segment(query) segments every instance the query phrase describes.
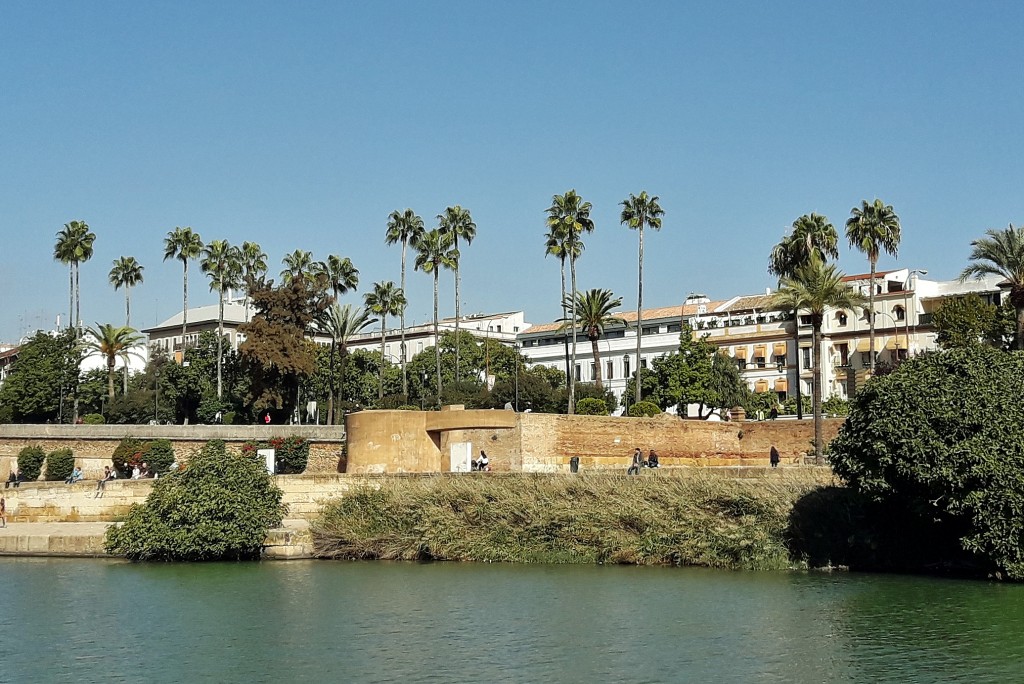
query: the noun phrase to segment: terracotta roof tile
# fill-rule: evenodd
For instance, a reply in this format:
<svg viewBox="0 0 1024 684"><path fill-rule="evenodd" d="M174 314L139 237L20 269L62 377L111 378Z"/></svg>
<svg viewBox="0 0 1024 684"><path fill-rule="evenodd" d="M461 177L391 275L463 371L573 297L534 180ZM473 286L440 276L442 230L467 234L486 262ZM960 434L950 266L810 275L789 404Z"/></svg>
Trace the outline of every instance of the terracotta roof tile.
<svg viewBox="0 0 1024 684"><path fill-rule="evenodd" d="M698 304L691 304L647 309L643 310L643 319L645 323L657 320L672 319L697 315ZM520 334L531 335L541 333L558 331L562 324L558 322L553 323L539 324L531 326ZM637 318L636 311L615 311L616 316L625 320L630 327L635 327ZM723 305L725 301L710 301L704 304L711 313L717 307Z"/></svg>

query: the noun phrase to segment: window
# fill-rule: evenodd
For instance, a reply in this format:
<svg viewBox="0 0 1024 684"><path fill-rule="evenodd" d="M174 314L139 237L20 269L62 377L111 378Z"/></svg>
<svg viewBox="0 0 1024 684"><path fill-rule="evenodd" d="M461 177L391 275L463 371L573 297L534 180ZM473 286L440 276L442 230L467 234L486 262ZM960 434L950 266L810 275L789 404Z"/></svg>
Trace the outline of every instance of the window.
<svg viewBox="0 0 1024 684"><path fill-rule="evenodd" d="M773 357L773 362L777 368L782 369L786 367L786 355L777 355Z"/></svg>
<svg viewBox="0 0 1024 684"><path fill-rule="evenodd" d="M502 331L502 327L500 324L496 326L496 331L497 333L501 333Z"/></svg>
<svg viewBox="0 0 1024 684"><path fill-rule="evenodd" d="M894 320L901 321L905 320L905 309L901 306L897 306L893 308Z"/></svg>
<svg viewBox="0 0 1024 684"><path fill-rule="evenodd" d="M755 356L752 361L754 365L758 368L766 368L766 358L763 356Z"/></svg>
<svg viewBox="0 0 1024 684"><path fill-rule="evenodd" d="M838 326L843 327L847 325L848 321L848 317L845 312L839 311L836 317Z"/></svg>
<svg viewBox="0 0 1024 684"><path fill-rule="evenodd" d="M745 370L746 366L746 359L742 358L734 358L738 369L741 371Z"/></svg>
<svg viewBox="0 0 1024 684"><path fill-rule="evenodd" d="M847 344L839 344L836 348L839 354L840 361L840 365L845 367L850 365L849 360L849 349Z"/></svg>
<svg viewBox="0 0 1024 684"><path fill-rule="evenodd" d="M801 348L802 362L802 367L805 369L812 369L812 359L811 348L807 347Z"/></svg>
<svg viewBox="0 0 1024 684"><path fill-rule="evenodd" d="M624 377L628 378L631 376L630 363L630 358L627 354L623 358Z"/></svg>
<svg viewBox="0 0 1024 684"><path fill-rule="evenodd" d="M574 373L576 382L580 382L581 380L581 366L577 363L574 368Z"/></svg>
<svg viewBox="0 0 1024 684"><path fill-rule="evenodd" d="M513 331L516 333L518 333L520 330L519 326L514 326Z"/></svg>
<svg viewBox="0 0 1024 684"><path fill-rule="evenodd" d="M681 332L682 328L682 324L676 323L675 324L671 324L667 326L667 332L670 333L677 332Z"/></svg>
<svg viewBox="0 0 1024 684"><path fill-rule="evenodd" d="M593 362L591 362L590 367L591 375L591 379L596 379L597 375L597 366L598 365Z"/></svg>
<svg viewBox="0 0 1024 684"><path fill-rule="evenodd" d="M659 330L659 326L643 326L643 335L654 334L658 334Z"/></svg>
<svg viewBox="0 0 1024 684"><path fill-rule="evenodd" d="M623 338L625 333L624 330L619 330L607 331L603 336L607 339Z"/></svg>
<svg viewBox="0 0 1024 684"><path fill-rule="evenodd" d="M643 370L648 368L648 363L646 358L641 358L640 361L640 366Z"/></svg>
<svg viewBox="0 0 1024 684"><path fill-rule="evenodd" d="M609 360L606 365L606 369L607 379L611 380L614 376L614 366L613 361Z"/></svg>

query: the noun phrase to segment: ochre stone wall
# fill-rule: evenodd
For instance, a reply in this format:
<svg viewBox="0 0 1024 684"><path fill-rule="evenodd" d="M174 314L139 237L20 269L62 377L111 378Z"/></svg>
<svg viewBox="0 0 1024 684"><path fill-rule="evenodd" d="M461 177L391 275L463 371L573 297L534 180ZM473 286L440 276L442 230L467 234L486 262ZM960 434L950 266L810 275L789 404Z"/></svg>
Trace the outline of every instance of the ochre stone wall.
<svg viewBox="0 0 1024 684"><path fill-rule="evenodd" d="M111 463L111 456L122 438L129 436L142 440L168 439L172 442L177 460L184 465L209 439L222 439L230 452L238 452L246 441L267 441L273 438L298 435L310 440L309 460L306 473L336 473L345 470L342 455L345 438L343 428L324 426L154 426L132 425L0 425L0 478L6 480L20 450L25 446L39 445L48 453L60 448L70 447L75 455L77 465L83 469L86 478L95 480L102 476L103 468Z"/></svg>

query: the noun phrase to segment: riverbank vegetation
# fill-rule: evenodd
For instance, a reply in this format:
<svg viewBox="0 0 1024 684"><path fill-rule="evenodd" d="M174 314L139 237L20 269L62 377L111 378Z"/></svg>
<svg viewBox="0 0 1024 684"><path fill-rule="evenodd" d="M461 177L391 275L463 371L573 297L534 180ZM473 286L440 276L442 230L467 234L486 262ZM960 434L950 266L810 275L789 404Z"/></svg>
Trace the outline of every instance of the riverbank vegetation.
<svg viewBox="0 0 1024 684"><path fill-rule="evenodd" d="M768 479L734 480L720 475L700 474L684 477L647 473L639 477L595 473L576 476L528 475L410 478L381 478L379 485L360 488L327 505L312 529L317 556L328 558L568 563L610 563L688 565L740 569L780 569L805 566L803 560L792 555L788 546L790 514L798 500L819 486L808 477L779 475Z"/></svg>

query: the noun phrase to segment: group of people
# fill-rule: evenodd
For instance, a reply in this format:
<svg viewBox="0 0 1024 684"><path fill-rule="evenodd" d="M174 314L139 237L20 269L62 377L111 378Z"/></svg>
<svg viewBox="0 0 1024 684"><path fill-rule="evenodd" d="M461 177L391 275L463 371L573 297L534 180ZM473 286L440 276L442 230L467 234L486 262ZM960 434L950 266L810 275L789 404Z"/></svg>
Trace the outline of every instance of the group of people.
<svg viewBox="0 0 1024 684"><path fill-rule="evenodd" d="M18 488L20 484L21 480L21 475L17 468L12 467L10 471L9 478L5 484L5 488L10 488L13 484L13 487Z"/></svg>
<svg viewBox="0 0 1024 684"><path fill-rule="evenodd" d="M650 468L659 468L659 458L656 452L652 448L648 453L646 459L641 449L638 446L634 451L631 463L627 471L627 475L634 475L639 474L641 468L645 467Z"/></svg>

